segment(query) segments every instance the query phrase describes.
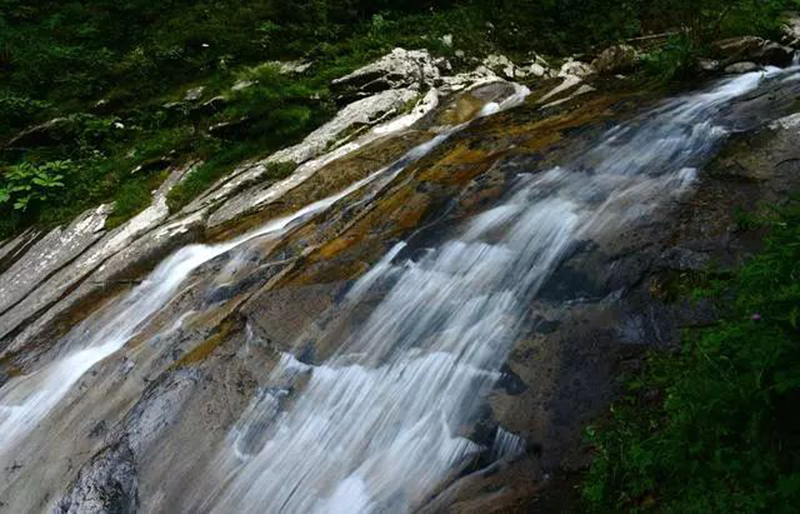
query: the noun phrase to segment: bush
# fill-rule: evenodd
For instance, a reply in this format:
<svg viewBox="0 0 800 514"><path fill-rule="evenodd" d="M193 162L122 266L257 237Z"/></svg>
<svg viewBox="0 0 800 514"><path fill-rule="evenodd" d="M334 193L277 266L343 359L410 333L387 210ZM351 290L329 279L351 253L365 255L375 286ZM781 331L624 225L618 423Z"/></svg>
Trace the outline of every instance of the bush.
<svg viewBox="0 0 800 514"><path fill-rule="evenodd" d="M682 34L670 38L664 47L644 56L644 72L649 76L663 82L694 78L699 52L692 38L687 34Z"/></svg>
<svg viewBox="0 0 800 514"><path fill-rule="evenodd" d="M712 299L724 315L716 326L688 334L681 352L651 355L645 372L628 383L628 395L613 407L608 421L588 429L588 438L597 451L582 492L590 510L596 512L638 512L651 509L661 512L689 513L728 512L795 512L800 496L800 416L796 408L800 392L800 202L794 201L769 222L770 232L764 252L747 263L733 278L711 281L709 286L696 292L696 296Z"/></svg>
<svg viewBox="0 0 800 514"><path fill-rule="evenodd" d="M4 173L0 188L0 206L7 204L12 205L14 210L26 212L32 205L41 204L51 199L59 189L64 188L63 177L71 171L70 161L54 161L36 165L26 162L13 166Z"/></svg>

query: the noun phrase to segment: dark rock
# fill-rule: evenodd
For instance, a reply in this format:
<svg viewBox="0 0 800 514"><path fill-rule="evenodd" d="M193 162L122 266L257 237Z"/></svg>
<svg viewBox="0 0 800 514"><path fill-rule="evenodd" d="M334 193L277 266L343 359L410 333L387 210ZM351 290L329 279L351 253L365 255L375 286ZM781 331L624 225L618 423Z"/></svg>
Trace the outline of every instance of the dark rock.
<svg viewBox="0 0 800 514"><path fill-rule="evenodd" d="M138 507L138 481L133 454L127 443L123 441L101 451L87 464L81 470L77 479L71 486L68 492L58 503L53 512L59 514L88 514L92 513L117 514L134 514Z"/></svg>
<svg viewBox="0 0 800 514"><path fill-rule="evenodd" d="M744 36L717 41L712 44L713 57L722 60L724 65L747 61L765 65L786 66L792 62L794 54L792 49L774 42L751 36Z"/></svg>

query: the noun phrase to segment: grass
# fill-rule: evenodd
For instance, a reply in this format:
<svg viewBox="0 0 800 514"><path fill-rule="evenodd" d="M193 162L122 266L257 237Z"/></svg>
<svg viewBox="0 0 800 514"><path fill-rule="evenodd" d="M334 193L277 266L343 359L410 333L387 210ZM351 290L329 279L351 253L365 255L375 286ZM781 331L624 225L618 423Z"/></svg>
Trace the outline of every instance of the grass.
<svg viewBox="0 0 800 514"><path fill-rule="evenodd" d="M586 431L596 455L582 490L590 512L664 512L687 513L730 512L795 512L800 494L800 416L796 408L800 395L800 204L796 199L763 222L769 230L764 251L731 276L709 275L694 292L694 297L714 302L722 316L714 326L689 332L680 351L651 354L644 371L628 379L626 395L613 406L607 419Z"/></svg>

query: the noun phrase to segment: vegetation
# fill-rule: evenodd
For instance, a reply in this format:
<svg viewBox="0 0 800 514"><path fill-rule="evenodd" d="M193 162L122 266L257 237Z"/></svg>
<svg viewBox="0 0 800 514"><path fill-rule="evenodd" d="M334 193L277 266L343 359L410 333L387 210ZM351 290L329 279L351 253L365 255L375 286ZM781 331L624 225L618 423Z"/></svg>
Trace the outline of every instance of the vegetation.
<svg viewBox="0 0 800 514"><path fill-rule="evenodd" d="M103 202L115 202L116 210L110 225L120 223L148 205L147 192L166 176L163 168L197 160L206 161L171 195L170 206L179 208L240 162L295 142L330 117L335 110L328 91L328 82L396 46L422 47L451 58L456 66L468 66L468 58L497 50L518 57L532 50L555 56L590 50L631 36L683 27L687 34L653 55L646 66L666 81L685 73L698 49L715 37L754 32L770 35L777 31L780 12L795 0L415 0L404 2L385 0L255 0L244 2L229 0L96 0L80 2L73 0L0 0L0 172L8 175L0 183L0 240L34 223L45 225L67 221L83 210ZM22 190L9 191L19 165L42 171L56 163L69 163L53 186L32 184L27 204ZM285 76L266 61L304 59L314 65L296 77ZM45 136L15 139L24 129L58 119ZM209 136L209 127L232 122L236 130L223 136ZM186 92L203 86L196 101L186 100ZM230 87L243 81L253 86L233 92ZM440 38L451 33L456 44L448 46ZM145 164L148 176L130 172ZM465 60L454 56L455 49L466 52ZM223 102L205 104L221 94Z"/></svg>
<svg viewBox="0 0 800 514"><path fill-rule="evenodd" d="M592 512L646 512L704 513L715 512L796 512L800 493L800 415L795 407L800 396L800 201L796 200L761 222L770 228L765 250L730 277L710 274L695 291L695 297L714 302L722 316L712 327L691 331L680 351L654 354L648 360L647 369L628 383L627 395L613 407L608 421L588 430L588 437L598 452L582 491ZM742 215L742 221L752 228L755 218Z"/></svg>

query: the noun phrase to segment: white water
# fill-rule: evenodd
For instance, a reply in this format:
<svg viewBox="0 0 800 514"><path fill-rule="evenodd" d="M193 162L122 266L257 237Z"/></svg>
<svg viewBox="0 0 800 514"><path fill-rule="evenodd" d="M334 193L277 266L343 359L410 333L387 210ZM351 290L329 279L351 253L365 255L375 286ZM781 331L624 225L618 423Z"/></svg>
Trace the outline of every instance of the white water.
<svg viewBox="0 0 800 514"><path fill-rule="evenodd" d="M380 303L347 340L338 342L336 353L319 366L307 365L286 353L272 374L270 387L257 397L232 432L211 473L213 478L201 484L196 510L223 513L306 513L409 512L485 449L465 437L481 402L500 376L499 370L521 329L532 297L576 243L635 220L689 187L698 168L729 132L722 120L726 106L734 99L756 89L764 75L755 73L729 79L707 92L676 98L639 118L609 131L598 145L573 162L534 176L520 176L510 197L499 206L475 217L452 239L417 259L402 258L402 243L351 288L347 301L353 303L376 286L387 292ZM511 434L498 432L494 453L499 459L521 450L522 442Z"/></svg>
<svg viewBox="0 0 800 514"><path fill-rule="evenodd" d="M341 192L307 206L292 215L272 220L257 230L229 242L215 245L193 245L182 248L164 261L138 286L117 304L73 330L61 344L62 354L50 364L30 374L12 379L0 389L0 465L10 456L18 442L36 428L37 424L55 408L81 378L94 366L119 350L145 326L150 319L170 302L181 290L182 285L193 271L205 263L257 238L279 236L296 223L323 211L339 200L373 182L388 183L403 170L429 153L457 131L463 128L466 124L452 128L414 148L398 161L353 184ZM527 89L518 87L516 92L499 105L494 103L492 111L480 114L486 115L518 105L528 93Z"/></svg>

